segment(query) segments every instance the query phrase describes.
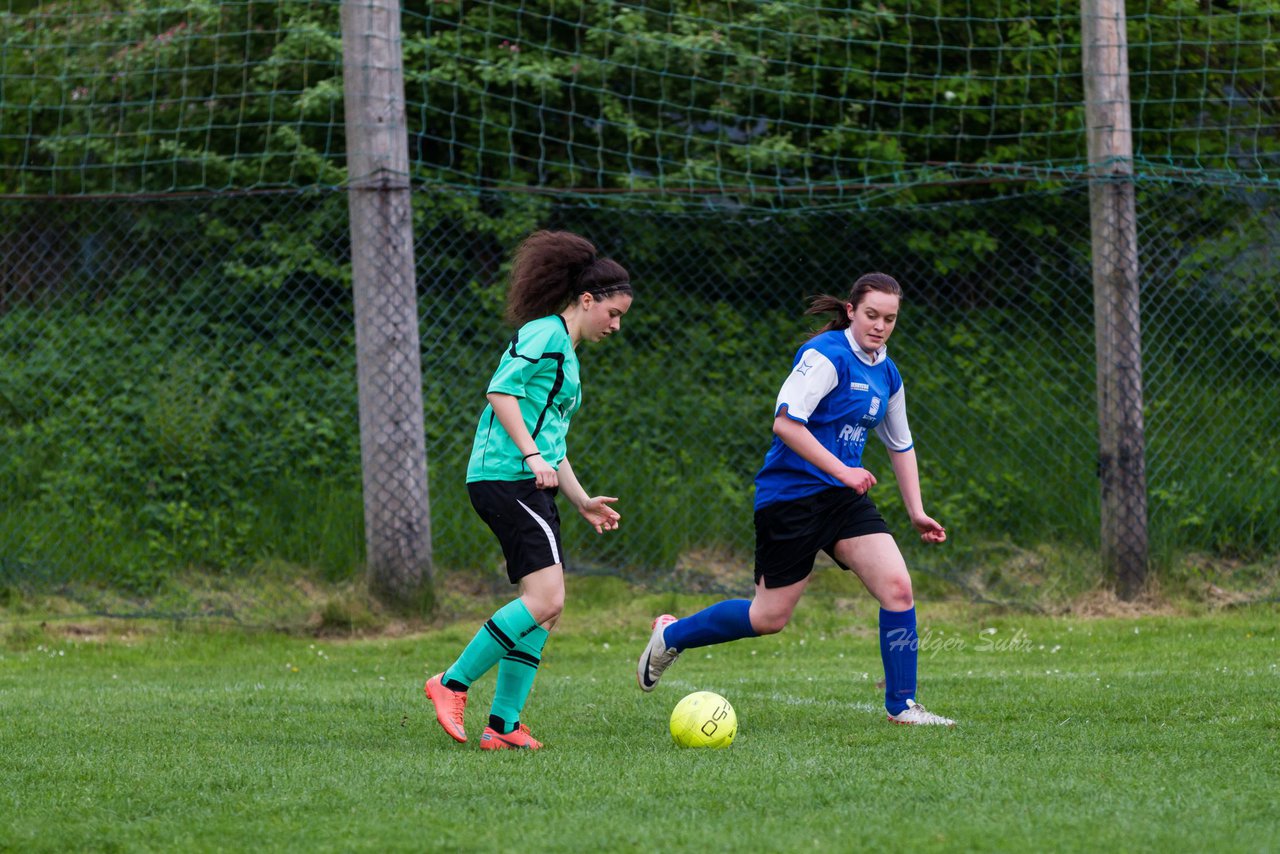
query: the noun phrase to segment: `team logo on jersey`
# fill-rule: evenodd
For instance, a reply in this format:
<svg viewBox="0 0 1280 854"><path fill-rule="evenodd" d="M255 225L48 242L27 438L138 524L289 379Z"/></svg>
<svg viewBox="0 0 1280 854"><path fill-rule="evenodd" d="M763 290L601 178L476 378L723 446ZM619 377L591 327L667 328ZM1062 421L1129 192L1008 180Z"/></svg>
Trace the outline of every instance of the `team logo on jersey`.
<svg viewBox="0 0 1280 854"><path fill-rule="evenodd" d="M869 385L865 383L857 382L850 382L850 391L869 391Z"/></svg>
<svg viewBox="0 0 1280 854"><path fill-rule="evenodd" d="M845 424L842 427L838 437L840 441L845 442L856 443L860 442L864 439L866 432L865 427L861 426L854 427L853 425Z"/></svg>
<svg viewBox="0 0 1280 854"><path fill-rule="evenodd" d="M795 372L805 376L814 365L808 361L806 356L806 360L802 360L801 363L796 366Z"/></svg>
<svg viewBox="0 0 1280 854"><path fill-rule="evenodd" d="M873 396L866 414L862 416L861 421L864 425L870 426L874 426L878 419L878 414L881 407L881 399L877 396Z"/></svg>

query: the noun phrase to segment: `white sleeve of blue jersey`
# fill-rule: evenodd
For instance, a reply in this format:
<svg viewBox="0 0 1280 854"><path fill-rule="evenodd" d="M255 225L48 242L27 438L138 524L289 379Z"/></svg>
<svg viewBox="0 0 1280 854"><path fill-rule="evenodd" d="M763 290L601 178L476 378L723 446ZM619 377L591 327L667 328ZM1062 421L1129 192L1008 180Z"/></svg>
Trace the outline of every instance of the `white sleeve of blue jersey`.
<svg viewBox="0 0 1280 854"><path fill-rule="evenodd" d="M775 407L775 417L785 404L790 418L806 423L820 402L837 384L837 372L833 363L816 349L807 349L801 356L795 367L784 383L778 395Z"/></svg>
<svg viewBox="0 0 1280 854"><path fill-rule="evenodd" d="M884 420L874 429L881 440L890 450L901 452L908 450L912 447L913 443L907 420L905 402L905 386L901 386L896 393L891 396L887 405Z"/></svg>

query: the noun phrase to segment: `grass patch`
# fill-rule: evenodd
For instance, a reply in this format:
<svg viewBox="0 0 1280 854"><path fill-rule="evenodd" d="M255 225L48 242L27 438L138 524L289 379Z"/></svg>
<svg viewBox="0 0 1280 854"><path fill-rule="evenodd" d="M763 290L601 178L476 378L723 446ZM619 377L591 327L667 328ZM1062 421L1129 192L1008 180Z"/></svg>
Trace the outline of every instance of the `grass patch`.
<svg viewBox="0 0 1280 854"><path fill-rule="evenodd" d="M438 729L420 688L424 677L449 663L479 624L473 618L411 635L336 639L133 621L20 620L0 626L0 814L0 850L172 849L552 851L887 849L956 850L1264 850L1280 835L1271 774L1280 762L1277 715L1280 662L1276 607L1256 606L1195 616L1110 619L1019 615L974 605L922 604L921 700L962 722L954 731L914 731L883 723L874 603L850 589L816 590L782 635L687 653L651 696L634 686L634 662L655 612L686 613L711 598L681 594L639 594L612 579L574 579L567 613L551 642L525 720L549 747L536 754L492 755L449 741ZM666 732L666 717L681 695L706 688L730 697L742 722L737 742L726 751L676 750ZM467 724L478 735L494 688L491 674L474 686ZM334 609L333 619L357 617L349 603Z"/></svg>

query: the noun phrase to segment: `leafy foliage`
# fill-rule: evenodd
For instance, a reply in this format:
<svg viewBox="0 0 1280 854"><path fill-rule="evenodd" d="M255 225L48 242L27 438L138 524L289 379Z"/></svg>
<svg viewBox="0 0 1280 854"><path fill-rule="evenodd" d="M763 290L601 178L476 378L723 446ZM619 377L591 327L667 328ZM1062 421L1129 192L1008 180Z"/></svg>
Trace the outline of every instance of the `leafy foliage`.
<svg viewBox="0 0 1280 854"><path fill-rule="evenodd" d="M931 187L957 177L1068 179L1086 167L1079 10L1016 0L982 16L962 0L939 0L923 11L901 1L836 8L818 0L748 4L683 0L643 4L549 0L519 4L409 1L403 5L405 75L415 176L460 187L624 192L635 203L775 206L873 202L887 191L898 204L965 195L975 189ZM0 135L0 192L77 194L333 186L343 183L341 5L335 0L101 0L25 3L9 0L0 20L3 131ZM1137 157L1140 175L1161 180L1246 182L1273 179L1280 131L1270 93L1280 84L1273 46L1277 12L1268 0L1243 0L1227 8L1214 3L1180 3L1159 12L1132 10L1128 19Z"/></svg>
<svg viewBox="0 0 1280 854"><path fill-rule="evenodd" d="M1092 545L1094 476L1065 453L1092 419L1090 352L1084 341L1050 351L1064 319L1091 315L1088 244L1070 193L1045 193L1025 204L973 204L1024 185L954 183L959 178L1069 182L1084 162L1076 8L1005 2L998 17L973 18L973 4L939 0L925 11L895 1L840 9L818 2L408 2L404 30L432 499L437 555L443 566L485 566L498 560L461 487L468 428L504 333L497 325L507 250L541 224L579 228L638 272L639 308L607 352L583 352L590 402L575 426L575 463L589 484L626 486L628 537L598 538L567 524L570 551L587 564L669 568L692 550L737 547L750 539L750 481L767 444L767 411L804 324L797 316L808 293L841 290L853 268L908 267L915 336L902 361L912 387L913 426L927 452L925 490L964 551L1011 539ZM359 467L343 159L340 5L336 0L9 0L0 17L0 192L43 200L0 202L0 527L5 573L34 578L71 550L83 575L148 589L184 567L238 569L270 557L346 574L361 562ZM1193 189L1140 205L1149 286L1144 301L1150 417L1153 431L1152 522L1162 543L1226 553L1275 550L1275 376L1280 364L1275 208L1268 191L1204 191L1195 182L1266 186L1276 173L1274 4L1245 0L1231 7L1192 2L1130 16L1137 153L1144 186L1185 180ZM1223 331L1223 393L1207 397L1178 367L1201 356L1203 328ZM1196 420L1229 408L1239 461L1213 466L1214 439ZM1028 475L1009 447L1035 447L1059 462ZM113 205L48 198L151 194L166 200ZM873 208L850 226L823 208Z"/></svg>
<svg viewBox="0 0 1280 854"><path fill-rule="evenodd" d="M972 4L941 0L922 13L901 2L837 7L809 0L748 4L726 2L481 4L430 3L418 37L410 36L409 99L421 104L417 155L424 175L467 187L550 187L569 194L605 188L641 196L661 188L667 196L648 199L664 207L686 192L711 204L810 205L854 193L873 201L883 189L899 204L970 194L974 188L929 188L936 182L968 176L1051 179L1078 175L1086 167L1079 7L1045 11L1042 3L1003 3L997 14L974 16ZM1227 10L1211 4L1182 4L1170 14L1131 13L1132 79L1140 175L1162 179L1197 179L1188 169L1252 180L1273 174L1280 129L1266 92L1275 90L1278 71L1269 48L1276 10L1264 0L1252 0Z"/></svg>
<svg viewBox="0 0 1280 854"><path fill-rule="evenodd" d="M0 15L0 79L4 79L4 131L0 135L0 189L6 192L87 194L334 185L343 182L340 107L341 44L335 25L338 5L305 0L217 2L207 0L66 1Z"/></svg>

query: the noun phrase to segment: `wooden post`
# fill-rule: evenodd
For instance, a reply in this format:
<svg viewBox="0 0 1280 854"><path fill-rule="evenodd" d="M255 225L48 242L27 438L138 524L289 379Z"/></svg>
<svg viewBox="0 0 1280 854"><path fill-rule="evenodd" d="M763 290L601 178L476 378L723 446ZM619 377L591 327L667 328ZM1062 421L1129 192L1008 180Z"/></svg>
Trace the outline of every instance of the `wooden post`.
<svg viewBox="0 0 1280 854"><path fill-rule="evenodd" d="M399 0L344 0L341 8L350 225L356 333L358 394L365 516L367 568L371 590L386 602L404 606L431 601L431 546L418 321L404 95Z"/></svg>
<svg viewBox="0 0 1280 854"><path fill-rule="evenodd" d="M1093 283L1095 304L1102 560L1105 568L1115 580L1121 599L1136 598L1145 584L1148 558L1138 255L1124 0L1082 0L1082 43L1088 138Z"/></svg>

